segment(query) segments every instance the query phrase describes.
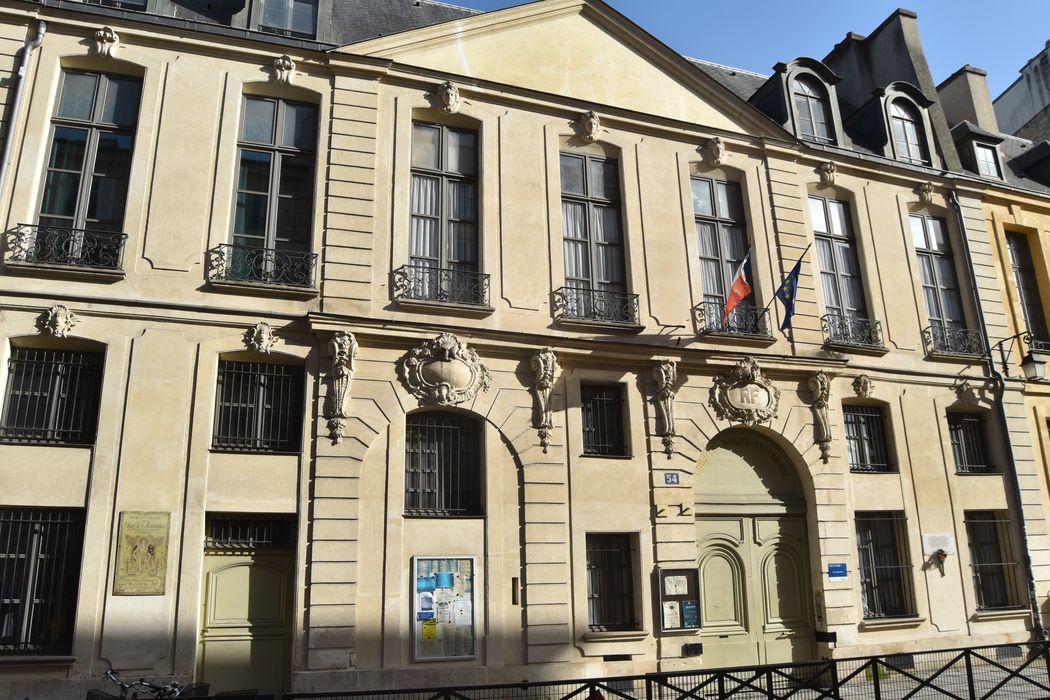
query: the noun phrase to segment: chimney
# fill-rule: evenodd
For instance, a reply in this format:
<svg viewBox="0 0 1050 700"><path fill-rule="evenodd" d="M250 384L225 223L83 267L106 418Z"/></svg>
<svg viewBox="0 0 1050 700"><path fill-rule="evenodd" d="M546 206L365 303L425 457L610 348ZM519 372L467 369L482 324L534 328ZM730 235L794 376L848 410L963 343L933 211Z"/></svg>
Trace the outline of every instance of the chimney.
<svg viewBox="0 0 1050 700"><path fill-rule="evenodd" d="M984 130L999 134L999 129L988 87L986 71L969 65L965 65L940 84L937 88L938 97L950 128L965 120Z"/></svg>

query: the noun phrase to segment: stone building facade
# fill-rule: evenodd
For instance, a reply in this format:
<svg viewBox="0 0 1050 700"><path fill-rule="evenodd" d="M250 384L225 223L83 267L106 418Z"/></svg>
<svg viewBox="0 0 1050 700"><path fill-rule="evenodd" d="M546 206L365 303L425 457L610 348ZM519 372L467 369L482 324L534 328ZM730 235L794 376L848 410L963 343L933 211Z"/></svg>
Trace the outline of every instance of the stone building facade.
<svg viewBox="0 0 1050 700"><path fill-rule="evenodd" d="M291 3L289 13L200 17L179 3L136 8L8 1L0 5L5 51L26 70L7 86L9 162L0 192L5 234L0 360L4 361L0 525L12 534L0 575L18 593L0 604L0 682L17 695L81 697L107 671L208 681L213 689L330 690L565 678L1025 641L1040 632L1048 585L1044 470L1032 447L1031 386L1005 382L1002 416L984 350L1017 327L989 222L1007 186L969 174L922 55L915 16L899 10L868 37L850 35L824 59L796 58L766 77L681 57L598 0L548 0L483 15L429 2L398 4L396 25L377 2ZM752 297L725 315L726 289L749 253ZM773 293L802 258L791 327ZM896 45L909 47L874 76L856 68Z"/></svg>

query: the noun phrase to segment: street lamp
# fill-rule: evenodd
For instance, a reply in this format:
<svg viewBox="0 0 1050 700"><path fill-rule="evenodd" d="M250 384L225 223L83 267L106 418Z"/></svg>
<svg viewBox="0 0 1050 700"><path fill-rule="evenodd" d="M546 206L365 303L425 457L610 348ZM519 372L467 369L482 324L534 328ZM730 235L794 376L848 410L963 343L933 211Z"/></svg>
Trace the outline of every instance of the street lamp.
<svg viewBox="0 0 1050 700"><path fill-rule="evenodd" d="M1032 351L1032 341L1031 334L1025 331L1003 339L991 346L988 351L988 361L993 364L992 351L998 348L1000 355L1000 364L1003 376L1009 376L1009 359L1012 348L1006 346L1012 341L1019 339L1028 349L1020 364L1026 381L1042 381L1046 379L1046 361L1042 359L1040 354Z"/></svg>
<svg viewBox="0 0 1050 700"><path fill-rule="evenodd" d="M1045 379L1046 373L1046 361L1037 356L1030 350L1025 355L1021 363L1021 367L1027 381L1041 381Z"/></svg>

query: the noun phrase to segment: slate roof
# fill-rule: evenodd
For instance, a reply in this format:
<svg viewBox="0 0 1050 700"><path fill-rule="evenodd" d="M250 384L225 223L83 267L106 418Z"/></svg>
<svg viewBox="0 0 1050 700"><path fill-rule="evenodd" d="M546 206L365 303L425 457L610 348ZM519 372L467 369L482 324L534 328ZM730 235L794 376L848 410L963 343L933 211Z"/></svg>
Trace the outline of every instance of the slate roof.
<svg viewBox="0 0 1050 700"><path fill-rule="evenodd" d="M688 61L746 101L767 81L769 76L686 56Z"/></svg>
<svg viewBox="0 0 1050 700"><path fill-rule="evenodd" d="M344 45L432 25L478 15L481 11L456 6L431 0L332 0L332 35L337 44Z"/></svg>

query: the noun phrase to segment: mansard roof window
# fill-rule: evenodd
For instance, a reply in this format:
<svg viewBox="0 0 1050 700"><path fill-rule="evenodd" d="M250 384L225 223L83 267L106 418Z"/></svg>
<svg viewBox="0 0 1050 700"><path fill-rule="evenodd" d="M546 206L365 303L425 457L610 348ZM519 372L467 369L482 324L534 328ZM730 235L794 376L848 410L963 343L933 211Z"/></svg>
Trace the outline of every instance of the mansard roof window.
<svg viewBox="0 0 1050 700"><path fill-rule="evenodd" d="M317 0L262 0L261 17L259 21L259 30L265 32L303 39L314 39L316 34Z"/></svg>
<svg viewBox="0 0 1050 700"><path fill-rule="evenodd" d="M798 135L803 138L825 143L835 143L827 92L817 80L808 76L799 76L793 81L792 94L796 115Z"/></svg>
<svg viewBox="0 0 1050 700"><path fill-rule="evenodd" d="M921 114L911 103L903 99L895 99L890 106L890 123L895 155L898 160L922 165L930 163L929 151L924 133L925 129Z"/></svg>

